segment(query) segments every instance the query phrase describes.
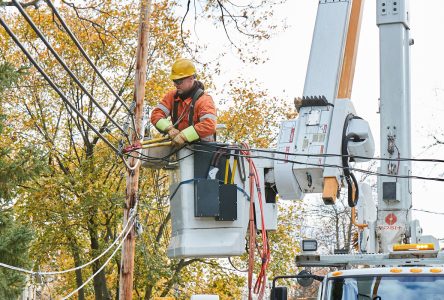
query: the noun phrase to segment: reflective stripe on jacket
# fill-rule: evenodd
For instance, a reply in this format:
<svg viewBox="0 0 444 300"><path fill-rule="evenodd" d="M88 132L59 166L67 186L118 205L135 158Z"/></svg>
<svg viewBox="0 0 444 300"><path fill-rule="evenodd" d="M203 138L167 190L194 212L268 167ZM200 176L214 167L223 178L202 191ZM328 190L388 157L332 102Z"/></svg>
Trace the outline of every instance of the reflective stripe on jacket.
<svg viewBox="0 0 444 300"><path fill-rule="evenodd" d="M213 136L216 132L217 116L215 105L211 96L205 92L196 102L194 108L193 125L201 140L208 141L214 141ZM174 101L178 102L178 108L177 113L178 123L176 127L181 131L189 126L189 109L192 101L192 97L188 97L187 99L183 100L178 97L176 90L172 90L165 95L163 99L152 112L151 117L151 123L154 125L161 119L172 115L173 111Z"/></svg>

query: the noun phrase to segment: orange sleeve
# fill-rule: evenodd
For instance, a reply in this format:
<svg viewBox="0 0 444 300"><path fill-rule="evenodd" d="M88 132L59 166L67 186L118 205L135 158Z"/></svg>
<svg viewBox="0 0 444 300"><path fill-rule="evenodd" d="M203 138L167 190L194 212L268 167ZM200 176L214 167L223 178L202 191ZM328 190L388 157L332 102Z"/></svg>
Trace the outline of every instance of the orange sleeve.
<svg viewBox="0 0 444 300"><path fill-rule="evenodd" d="M163 98L161 102L154 108L151 114L151 122L155 127L155 125L160 119L165 118L166 118L171 115L172 111L173 104L175 92L174 90L169 92L163 97Z"/></svg>
<svg viewBox="0 0 444 300"><path fill-rule="evenodd" d="M194 127L196 131L201 138L207 137L214 134L216 131L217 119L217 113L215 105L212 97L205 93L199 100L196 104L196 114L195 118L197 118Z"/></svg>

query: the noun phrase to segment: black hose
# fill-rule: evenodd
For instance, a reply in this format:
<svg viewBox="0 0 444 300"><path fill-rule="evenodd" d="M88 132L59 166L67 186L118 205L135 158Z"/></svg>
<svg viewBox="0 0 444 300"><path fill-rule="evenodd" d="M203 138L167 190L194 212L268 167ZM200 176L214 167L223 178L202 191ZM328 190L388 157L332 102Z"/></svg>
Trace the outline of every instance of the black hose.
<svg viewBox="0 0 444 300"><path fill-rule="evenodd" d="M246 180L246 175L245 166L244 157L239 157L239 150L236 150L235 153L238 156L237 163L239 171L239 175L242 182L245 182Z"/></svg>
<svg viewBox="0 0 444 300"><path fill-rule="evenodd" d="M344 124L342 138L342 144L341 148L342 160L344 176L347 182L348 190L348 203L349 207L356 207L359 197L359 191L358 184L356 178L352 172L350 172L349 165L349 155L347 147L350 140L356 140L360 138L356 135L352 134L347 135L347 130L350 120L356 118L360 118L353 115L354 114L349 114L346 118ZM353 195L353 186L355 186L355 192Z"/></svg>

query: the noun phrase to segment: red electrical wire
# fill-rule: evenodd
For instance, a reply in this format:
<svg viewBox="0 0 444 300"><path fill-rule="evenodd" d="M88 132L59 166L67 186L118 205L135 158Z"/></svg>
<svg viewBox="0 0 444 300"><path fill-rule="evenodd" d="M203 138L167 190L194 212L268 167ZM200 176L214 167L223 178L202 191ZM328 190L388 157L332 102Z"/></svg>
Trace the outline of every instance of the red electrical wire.
<svg viewBox="0 0 444 300"><path fill-rule="evenodd" d="M254 250L256 247L256 230L254 222L254 187L255 185L261 214L262 242L263 243L262 248L257 247L261 261L261 268L254 286L253 292L259 295L259 299L263 298L265 292L266 280L266 272L270 258L270 253L268 245L268 239L265 226L265 222L263 204L262 193L260 187L260 179L255 165L252 159L247 157L247 161L249 162L250 195L250 207L249 230L249 239L250 237L249 246L250 251L249 254L249 268L248 279L249 299L252 299L252 276L254 264ZM251 155L249 145L243 142L242 147L243 147L242 154L247 156Z"/></svg>
<svg viewBox="0 0 444 300"><path fill-rule="evenodd" d="M251 162L249 162L250 170L249 178L250 182L250 199L249 222L249 259L248 276L248 280L249 300L253 299L252 298L252 286L254 263L254 256L256 245L256 232L254 218L255 220L254 201L254 183L253 174L251 166Z"/></svg>
<svg viewBox="0 0 444 300"><path fill-rule="evenodd" d="M260 181L256 167L253 162L253 167L255 175L256 186L260 208L261 214L262 232L263 248L261 253L259 248L260 255L262 260L262 264L261 269L254 287L254 293L259 294L259 299L262 299L265 291L266 277L266 272L268 265L270 257L270 253L268 245L268 239L265 226L265 222L262 195L260 187Z"/></svg>

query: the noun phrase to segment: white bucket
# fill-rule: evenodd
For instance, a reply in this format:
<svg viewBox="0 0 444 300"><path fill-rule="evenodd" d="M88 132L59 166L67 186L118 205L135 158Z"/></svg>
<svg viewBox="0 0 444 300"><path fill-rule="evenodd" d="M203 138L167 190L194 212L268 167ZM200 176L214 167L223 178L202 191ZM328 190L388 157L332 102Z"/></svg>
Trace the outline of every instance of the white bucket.
<svg viewBox="0 0 444 300"><path fill-rule="evenodd" d="M143 160L142 167L154 169L160 169L167 166L172 159L176 155L172 155L175 149L173 146L161 146L157 147L149 148L142 150L142 158Z"/></svg>

